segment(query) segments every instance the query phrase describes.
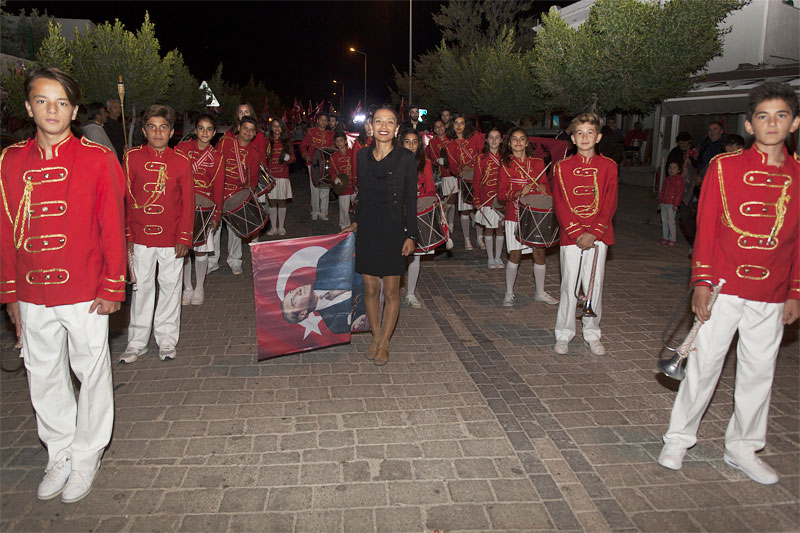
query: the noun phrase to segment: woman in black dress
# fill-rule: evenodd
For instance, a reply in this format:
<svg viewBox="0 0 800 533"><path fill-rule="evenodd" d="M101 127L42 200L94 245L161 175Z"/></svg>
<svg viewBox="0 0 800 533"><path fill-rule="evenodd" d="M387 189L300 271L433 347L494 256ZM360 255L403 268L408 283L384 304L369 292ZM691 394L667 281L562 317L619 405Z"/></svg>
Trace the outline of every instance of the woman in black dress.
<svg viewBox="0 0 800 533"><path fill-rule="evenodd" d="M406 267L406 257L413 252L418 231L416 213L417 179L416 160L411 152L395 145L395 140L399 127L398 117L394 110L385 107L377 109L371 118L375 143L357 153L357 170L359 189L359 201L352 224L341 231L356 231L356 272L363 275L366 310L374 338L365 355L379 366L388 363L388 346L398 318L400 302L400 278ZM380 278L383 278L383 292L385 303L382 324L380 320Z"/></svg>

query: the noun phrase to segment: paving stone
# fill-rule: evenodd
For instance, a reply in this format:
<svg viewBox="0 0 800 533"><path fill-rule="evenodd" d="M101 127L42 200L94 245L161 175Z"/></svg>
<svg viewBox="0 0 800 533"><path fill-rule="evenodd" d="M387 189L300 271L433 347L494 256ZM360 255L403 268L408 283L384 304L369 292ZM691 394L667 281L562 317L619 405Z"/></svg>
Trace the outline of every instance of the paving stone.
<svg viewBox="0 0 800 533"><path fill-rule="evenodd" d="M487 481L483 480L455 480L448 482L448 488L453 502L459 503L482 502L490 502L494 501L494 497Z"/></svg>
<svg viewBox="0 0 800 533"><path fill-rule="evenodd" d="M317 486L313 487L312 506L318 508L374 507L387 505L386 485L382 483L365 483L353 484L348 484Z"/></svg>
<svg viewBox="0 0 800 533"><path fill-rule="evenodd" d="M220 507L220 512L225 513L256 512L260 512L264 510L267 494L267 489L255 489L251 488L243 489L227 489L223 494L223 498ZM272 489L276 491L281 489Z"/></svg>
<svg viewBox="0 0 800 533"><path fill-rule="evenodd" d="M420 505L425 506L433 504L442 504L448 502L448 493L444 483L439 481L421 482L405 482L400 481L387 484L389 504L393 506L401 505Z"/></svg>
<svg viewBox="0 0 800 533"><path fill-rule="evenodd" d="M489 523L486 514L482 506L478 505L448 505L444 506L433 506L426 509L425 527L429 530L442 529L449 528L450 530L469 529L488 529Z"/></svg>

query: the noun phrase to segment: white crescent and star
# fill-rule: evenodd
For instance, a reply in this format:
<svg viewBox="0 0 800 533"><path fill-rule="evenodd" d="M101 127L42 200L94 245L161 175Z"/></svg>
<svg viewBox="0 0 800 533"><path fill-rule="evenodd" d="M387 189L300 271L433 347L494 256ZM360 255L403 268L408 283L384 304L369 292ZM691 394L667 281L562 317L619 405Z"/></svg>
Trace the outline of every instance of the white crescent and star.
<svg viewBox="0 0 800 533"><path fill-rule="evenodd" d="M285 296L287 283L293 272L300 268L309 267L317 268L316 267L321 256L328 251L326 248L318 246L311 246L294 252L283 264L280 268L276 283L276 290L278 297L282 302ZM321 336L319 325L323 318L318 314L312 311L304 320L297 324L305 329L303 339L307 338L311 332Z"/></svg>

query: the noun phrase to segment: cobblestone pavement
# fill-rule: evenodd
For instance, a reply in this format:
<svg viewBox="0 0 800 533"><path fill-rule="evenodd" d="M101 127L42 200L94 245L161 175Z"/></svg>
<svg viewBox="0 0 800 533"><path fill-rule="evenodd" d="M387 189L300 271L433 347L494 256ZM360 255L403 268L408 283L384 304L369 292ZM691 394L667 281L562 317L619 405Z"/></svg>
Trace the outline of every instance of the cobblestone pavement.
<svg viewBox="0 0 800 533"><path fill-rule="evenodd" d="M781 483L768 487L758 485L722 462L723 433L732 407L735 352L729 357L717 392L700 428L699 441L678 473L655 464L677 385L656 372L661 330L685 291L689 271L685 244L668 250L655 245L661 234L655 201L645 190L622 186L616 225L618 243L610 251L605 284L603 331L608 356L594 357L576 338L567 357L552 353L555 307L533 301L532 265L529 260L520 267L515 308L502 308L505 271L487 270L483 251L466 252L457 238L455 252L424 259L418 290L424 309L402 308L388 366L378 368L362 357L369 336L355 335L352 344L257 363L252 280L247 257L244 276L233 277L225 264L207 278L204 306L183 308L182 333L176 361L159 362L154 342L148 355L125 367L115 361L125 345L126 308L112 319L116 413L115 431L91 495L75 505L37 501L34 494L47 458L38 438L24 373L3 374L0 383L0 528L4 531L449 531L463 530L708 531L797 531L800 526L800 425L797 327L787 328L773 389L767 447L761 456L781 474ZM290 237L336 232L336 204L331 204L331 222L309 220L308 189L302 176L296 176L287 225ZM548 255L547 290L558 294L558 253ZM5 365L14 363L8 323L2 337Z"/></svg>

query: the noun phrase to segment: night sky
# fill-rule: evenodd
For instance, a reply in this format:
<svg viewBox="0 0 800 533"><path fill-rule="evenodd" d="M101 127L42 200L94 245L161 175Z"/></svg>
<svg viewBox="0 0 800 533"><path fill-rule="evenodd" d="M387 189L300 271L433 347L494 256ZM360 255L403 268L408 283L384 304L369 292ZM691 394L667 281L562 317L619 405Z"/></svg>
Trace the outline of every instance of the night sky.
<svg viewBox="0 0 800 533"><path fill-rule="evenodd" d="M163 54L175 48L180 50L192 74L201 80L211 77L219 63L223 62L223 79L244 85L252 75L278 94L284 104L290 107L295 95L303 102L334 99L331 93L340 89L332 83L333 78L344 83L345 91L345 110L351 109L364 95L364 56L348 51L351 46L368 54L367 73L367 96L370 103L389 101L389 86L393 87L392 64L402 71L408 70L409 1L295 1L251 2L229 1L220 2L200 1L106 1L98 2L8 1L5 11L16 14L20 8L46 10L50 16L91 20L97 24L118 18L128 30L135 31L141 26L145 11L149 12ZM413 56L438 45L441 37L431 15L439 10L441 2L413 0Z"/></svg>

